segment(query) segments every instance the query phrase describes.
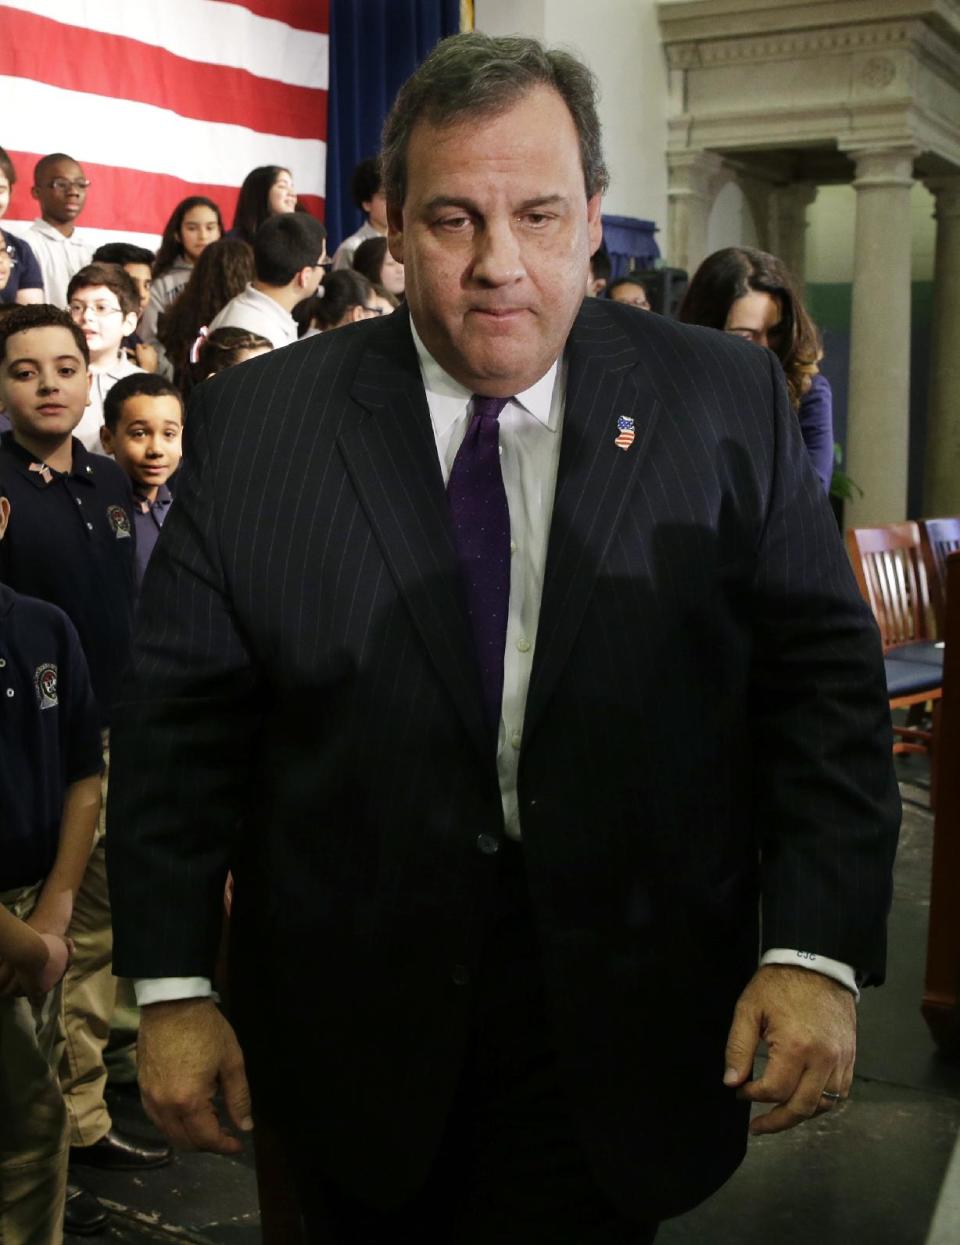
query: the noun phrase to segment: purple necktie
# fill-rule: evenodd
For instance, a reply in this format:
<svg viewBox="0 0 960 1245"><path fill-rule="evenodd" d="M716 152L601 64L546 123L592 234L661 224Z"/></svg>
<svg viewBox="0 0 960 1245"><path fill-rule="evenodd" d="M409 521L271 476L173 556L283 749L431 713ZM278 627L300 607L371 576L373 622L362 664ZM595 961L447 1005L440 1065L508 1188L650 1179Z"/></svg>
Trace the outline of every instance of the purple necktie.
<svg viewBox="0 0 960 1245"><path fill-rule="evenodd" d="M468 610L480 667L487 719L494 728L500 721L503 686L504 657L510 584L510 518L500 465L499 442L499 414L510 399L476 395L472 397L473 416L452 467L447 492L454 528L454 538L466 590Z"/></svg>

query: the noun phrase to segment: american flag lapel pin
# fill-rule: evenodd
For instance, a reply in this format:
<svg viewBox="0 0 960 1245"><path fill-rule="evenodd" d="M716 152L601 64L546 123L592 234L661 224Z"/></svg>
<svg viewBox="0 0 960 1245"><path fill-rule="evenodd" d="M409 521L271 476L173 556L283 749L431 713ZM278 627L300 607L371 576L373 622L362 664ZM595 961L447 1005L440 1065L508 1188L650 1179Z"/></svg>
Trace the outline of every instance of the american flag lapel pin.
<svg viewBox="0 0 960 1245"><path fill-rule="evenodd" d="M635 438L635 424L632 418L625 416L620 416L617 420L617 434L614 444L621 449L625 451L629 449Z"/></svg>

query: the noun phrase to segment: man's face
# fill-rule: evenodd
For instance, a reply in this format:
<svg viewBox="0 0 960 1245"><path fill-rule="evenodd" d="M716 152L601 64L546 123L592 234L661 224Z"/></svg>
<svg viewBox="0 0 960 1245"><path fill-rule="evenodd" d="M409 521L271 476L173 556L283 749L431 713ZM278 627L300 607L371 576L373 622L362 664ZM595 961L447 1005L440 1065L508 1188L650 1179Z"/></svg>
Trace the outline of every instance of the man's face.
<svg viewBox="0 0 960 1245"><path fill-rule="evenodd" d="M148 304L152 278L150 264L130 262L123 265L124 269L133 281L137 289L139 297L139 312L141 317Z"/></svg>
<svg viewBox="0 0 960 1245"><path fill-rule="evenodd" d="M611 291L610 299L645 310L651 310L651 306L644 286L634 282L622 282Z"/></svg>
<svg viewBox="0 0 960 1245"><path fill-rule="evenodd" d="M386 199L382 189L375 192L371 199L363 203L362 207L368 218L370 224L379 231L385 233L388 227Z"/></svg>
<svg viewBox="0 0 960 1245"><path fill-rule="evenodd" d="M89 399L90 381L86 366L71 332L58 324L26 330L8 337L5 353L0 365L0 409L6 411L17 439L40 440L60 440L71 433L79 422Z"/></svg>
<svg viewBox="0 0 960 1245"><path fill-rule="evenodd" d="M171 395L151 395L139 394L124 401L116 431L112 433L105 427L101 428L101 441L105 452L111 454L129 477L144 491L153 490L164 484L177 468L181 459L182 413L179 401Z"/></svg>
<svg viewBox="0 0 960 1245"><path fill-rule="evenodd" d="M553 89L537 87L501 115L439 128L421 120L413 129L407 151L407 194L402 209L390 208L389 249L405 268L406 295L416 327L431 354L450 375L472 390L493 396L511 396L533 385L559 356L584 296L584 273L601 240L600 195L586 199L576 128L564 101Z"/></svg>
<svg viewBox="0 0 960 1245"><path fill-rule="evenodd" d="M41 176L40 184L33 187L31 193L39 203L42 217L57 224L71 224L80 213L84 205L87 189L82 183L86 181L82 168L73 160L63 158L46 167Z"/></svg>
<svg viewBox="0 0 960 1245"><path fill-rule="evenodd" d="M116 294L106 286L94 287L83 287L74 291L68 309L72 319L80 328L86 338L92 361L101 364L117 355L123 338L135 330L137 319L137 312L124 314Z"/></svg>
<svg viewBox="0 0 960 1245"><path fill-rule="evenodd" d="M11 194L11 187L8 179L4 173L0 172L0 217L4 216L8 208Z"/></svg>

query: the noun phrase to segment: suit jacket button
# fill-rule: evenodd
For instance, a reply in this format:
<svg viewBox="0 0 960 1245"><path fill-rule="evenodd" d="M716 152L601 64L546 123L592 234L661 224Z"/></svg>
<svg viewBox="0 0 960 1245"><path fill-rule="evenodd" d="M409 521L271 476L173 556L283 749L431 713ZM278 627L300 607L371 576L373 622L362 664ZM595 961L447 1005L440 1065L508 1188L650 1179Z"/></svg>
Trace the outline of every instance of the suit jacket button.
<svg viewBox="0 0 960 1245"><path fill-rule="evenodd" d="M495 855L499 850L500 845L498 839L493 835L486 833L481 833L477 838L476 844L479 851L485 855Z"/></svg>
<svg viewBox="0 0 960 1245"><path fill-rule="evenodd" d="M466 985L469 981L469 970L465 965L457 964L453 966L452 975L452 980L455 985L460 986Z"/></svg>

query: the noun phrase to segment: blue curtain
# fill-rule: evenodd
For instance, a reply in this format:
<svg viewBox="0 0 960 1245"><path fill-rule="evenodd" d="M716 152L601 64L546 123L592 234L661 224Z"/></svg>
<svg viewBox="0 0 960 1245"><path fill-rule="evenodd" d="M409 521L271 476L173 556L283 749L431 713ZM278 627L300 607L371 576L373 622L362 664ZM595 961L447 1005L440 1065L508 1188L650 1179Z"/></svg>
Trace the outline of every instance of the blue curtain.
<svg viewBox="0 0 960 1245"><path fill-rule="evenodd" d="M398 88L441 38L459 32L460 0L331 0L326 188L326 220L329 252L362 223L362 216L354 207L350 192L350 180L354 166L360 159L377 154L382 124Z"/></svg>

